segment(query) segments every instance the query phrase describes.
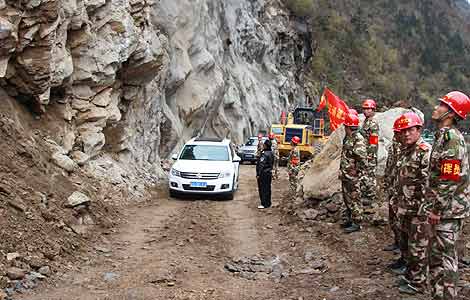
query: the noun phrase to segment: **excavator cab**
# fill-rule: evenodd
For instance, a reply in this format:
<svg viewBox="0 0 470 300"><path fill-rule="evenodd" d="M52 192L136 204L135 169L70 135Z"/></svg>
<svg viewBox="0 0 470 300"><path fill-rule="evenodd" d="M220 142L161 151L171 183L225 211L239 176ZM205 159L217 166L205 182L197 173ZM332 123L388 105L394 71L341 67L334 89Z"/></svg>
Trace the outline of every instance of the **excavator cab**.
<svg viewBox="0 0 470 300"><path fill-rule="evenodd" d="M290 143L293 136L298 136L301 140L297 148L299 149L302 160L306 160L311 159L314 155L320 151L327 139L325 132L325 113L316 111L312 108L299 107L289 114L287 123L284 128L283 140L281 142L279 146L280 157L286 159L291 149L291 145Z"/></svg>
<svg viewBox="0 0 470 300"><path fill-rule="evenodd" d="M311 108L299 107L294 110L293 114L294 124L308 125L312 127L313 133L314 136L321 137L325 136L325 112L321 111L317 111Z"/></svg>

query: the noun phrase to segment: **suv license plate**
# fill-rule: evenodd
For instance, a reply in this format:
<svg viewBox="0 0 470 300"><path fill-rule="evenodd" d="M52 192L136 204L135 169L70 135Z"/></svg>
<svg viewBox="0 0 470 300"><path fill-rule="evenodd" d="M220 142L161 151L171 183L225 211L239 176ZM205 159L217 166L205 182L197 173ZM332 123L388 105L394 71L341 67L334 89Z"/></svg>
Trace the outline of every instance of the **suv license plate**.
<svg viewBox="0 0 470 300"><path fill-rule="evenodd" d="M190 185L192 187L198 187L203 188L207 187L207 182L191 182Z"/></svg>

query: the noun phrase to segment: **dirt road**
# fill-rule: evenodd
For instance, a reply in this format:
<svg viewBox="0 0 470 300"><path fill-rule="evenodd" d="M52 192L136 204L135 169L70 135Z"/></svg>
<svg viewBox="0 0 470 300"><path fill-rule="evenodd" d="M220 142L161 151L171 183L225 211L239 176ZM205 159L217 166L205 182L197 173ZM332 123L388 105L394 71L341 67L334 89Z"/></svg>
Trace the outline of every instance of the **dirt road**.
<svg viewBox="0 0 470 300"><path fill-rule="evenodd" d="M63 274L52 284L44 284L29 294L15 297L22 300L95 299L300 299L401 299L393 286L396 278L384 270L391 257L380 251L387 237L383 228L369 228L362 232L348 235L341 234L337 224L317 223L307 226L295 217L282 215L278 205L287 192L287 180L278 180L274 186L273 209L261 211L257 210L258 201L253 166L241 166L241 186L233 201L168 199L167 194L161 194L151 205L129 210L129 222L109 237L108 242L95 246L96 252L84 259L77 260L80 270Z"/></svg>

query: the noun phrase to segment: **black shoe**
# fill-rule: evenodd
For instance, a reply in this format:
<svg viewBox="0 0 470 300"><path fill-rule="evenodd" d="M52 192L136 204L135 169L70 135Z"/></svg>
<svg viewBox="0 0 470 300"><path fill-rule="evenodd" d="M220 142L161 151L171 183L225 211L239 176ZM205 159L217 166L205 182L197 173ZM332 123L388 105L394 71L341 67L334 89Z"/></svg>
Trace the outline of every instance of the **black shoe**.
<svg viewBox="0 0 470 300"><path fill-rule="evenodd" d="M391 244L383 248L383 251L394 251L400 248L399 247L396 243L392 243L394 244Z"/></svg>
<svg viewBox="0 0 470 300"><path fill-rule="evenodd" d="M350 233L357 232L355 231L360 231L361 228L360 225L359 225L355 223L350 223L352 224L348 227L344 229L344 232L349 234Z"/></svg>
<svg viewBox="0 0 470 300"><path fill-rule="evenodd" d="M341 228L347 228L351 226L352 224L352 222L350 221L346 221L340 224Z"/></svg>
<svg viewBox="0 0 470 300"><path fill-rule="evenodd" d="M398 278L397 282L396 280L396 285L394 285L398 287L404 285L411 283L410 282L406 277L405 275L399 275Z"/></svg>
<svg viewBox="0 0 470 300"><path fill-rule="evenodd" d="M419 293L422 293L422 291L418 288L409 283L406 283L399 286L399 292L402 293L410 295L415 295Z"/></svg>
<svg viewBox="0 0 470 300"><path fill-rule="evenodd" d="M395 261L387 266L389 267L387 268L393 269L397 269L402 267L406 265L406 264L405 260L401 257Z"/></svg>

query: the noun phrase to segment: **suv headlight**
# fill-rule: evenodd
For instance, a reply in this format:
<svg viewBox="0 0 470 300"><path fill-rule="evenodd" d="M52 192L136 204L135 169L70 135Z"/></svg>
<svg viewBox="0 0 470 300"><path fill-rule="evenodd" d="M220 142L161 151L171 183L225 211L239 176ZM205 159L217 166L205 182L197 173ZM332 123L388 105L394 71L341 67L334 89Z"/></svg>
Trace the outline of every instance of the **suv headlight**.
<svg viewBox="0 0 470 300"><path fill-rule="evenodd" d="M177 170L173 168L171 170L171 175L178 177L181 177L181 175L180 171Z"/></svg>
<svg viewBox="0 0 470 300"><path fill-rule="evenodd" d="M227 172L222 172L219 174L219 178L222 178L231 177L232 173L231 175L231 172L225 171Z"/></svg>

